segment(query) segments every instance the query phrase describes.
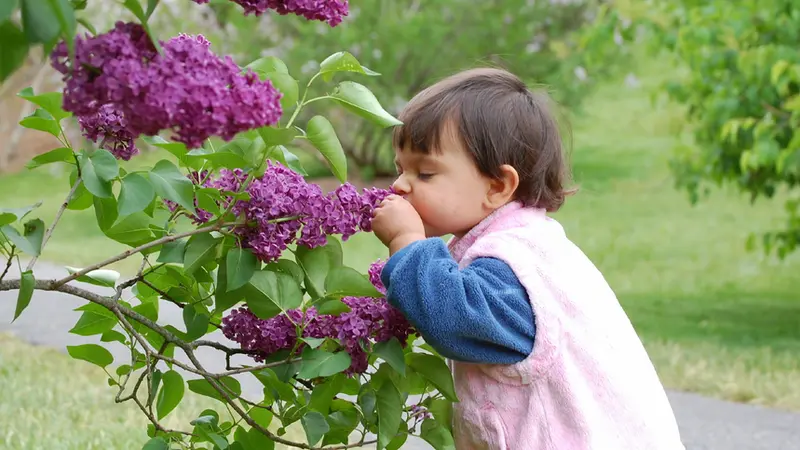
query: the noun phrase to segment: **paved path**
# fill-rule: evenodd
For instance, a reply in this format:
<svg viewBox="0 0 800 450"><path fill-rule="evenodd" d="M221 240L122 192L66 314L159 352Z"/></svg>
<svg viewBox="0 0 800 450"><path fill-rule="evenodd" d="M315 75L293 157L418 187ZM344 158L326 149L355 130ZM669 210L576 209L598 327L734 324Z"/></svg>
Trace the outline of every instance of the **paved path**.
<svg viewBox="0 0 800 450"><path fill-rule="evenodd" d="M689 393L669 392L670 398L677 415L687 450L800 450L800 414L716 400ZM67 345L97 342L97 338L72 335L67 333L81 314L72 310L85 302L60 293L36 292L29 307L15 323L10 324L16 301L16 292L0 292L0 332L9 332L30 343L62 349ZM178 309L162 303L160 320L183 327L180 313ZM36 269L37 276L42 279L59 277L67 273L62 269L39 262ZM220 370L224 368L212 362L220 360L212 349L205 353L198 355L210 370ZM253 376L241 377L244 391L258 394L260 385ZM432 448L416 439L402 447L411 450ZM120 345L111 352L123 359L128 356ZM226 340L218 331L208 338ZM94 286L82 285L93 290L103 290ZM17 272L11 272L8 277L17 277Z"/></svg>

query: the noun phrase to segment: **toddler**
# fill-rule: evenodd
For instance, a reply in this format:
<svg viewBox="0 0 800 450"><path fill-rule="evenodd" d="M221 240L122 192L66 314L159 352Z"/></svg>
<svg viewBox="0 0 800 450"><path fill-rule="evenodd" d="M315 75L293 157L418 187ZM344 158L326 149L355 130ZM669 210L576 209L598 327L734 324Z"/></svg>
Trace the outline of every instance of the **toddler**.
<svg viewBox="0 0 800 450"><path fill-rule="evenodd" d="M399 117L404 124L393 131L398 177L392 188L399 194L388 197L376 211L372 225L375 233L389 249L391 255L381 274L389 302L403 312L428 343L450 361L459 402L454 404L453 431L457 449L584 450L684 450L673 411L648 355L611 288L589 259L566 237L563 228L545 213L558 210L570 192L565 188L567 172L559 126L548 107L547 94L531 92L519 78L503 70L483 68L458 73L422 91L409 102ZM447 244L439 237L453 235Z"/></svg>

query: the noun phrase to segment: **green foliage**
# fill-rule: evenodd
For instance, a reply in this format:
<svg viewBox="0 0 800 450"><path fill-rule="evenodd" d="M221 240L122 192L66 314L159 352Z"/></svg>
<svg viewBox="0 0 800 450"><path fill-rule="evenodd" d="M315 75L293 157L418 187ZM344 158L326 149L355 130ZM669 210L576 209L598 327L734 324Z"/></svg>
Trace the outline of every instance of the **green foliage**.
<svg viewBox="0 0 800 450"><path fill-rule="evenodd" d="M790 193L784 205L788 217L785 227L762 234L761 239L766 252L775 251L781 259L800 245L800 135L797 131L800 126L800 54L796 45L800 40L800 6L793 0L742 1L734 3L719 1L704 2L685 0L676 2L655 2L654 8L639 18L650 26L654 46L667 48L686 71L684 76L668 82L665 87L670 98L686 107L686 117L690 123L696 145L679 147L672 164L678 186L688 192L693 203L698 202L701 192L709 193L711 185L732 184L749 196L751 203L760 198L771 198L781 191ZM747 242L751 249L757 240L754 234Z"/></svg>
<svg viewBox="0 0 800 450"><path fill-rule="evenodd" d="M251 352L203 339L218 330L228 309L245 305L259 318L268 319L294 310L315 307L320 314L340 314L349 310L342 297L381 297L364 273L344 265L341 242L329 236L326 244L315 248L293 247L278 261L263 265L230 229L249 224L226 199L249 200L248 183L263 174L269 160L279 161L301 174L305 171L290 146L294 141L307 141L317 148L341 182L347 180L347 160L331 120L318 114L299 127L300 111L312 103L333 105L351 116L383 130L399 123L366 86L351 80L333 81L333 76L379 76L349 53L338 51L327 57L320 69L301 84L278 57L260 58L247 65L264 78L269 78L284 95L284 117L278 125L245 131L218 146L218 141L193 150L155 135L143 138L161 154L153 165L135 166L100 148L75 148L63 131L64 121L72 118L62 107L62 95L24 89L18 95L39 107L19 125L51 134L61 142L59 147L33 159L27 166L31 171L48 164L64 164L70 171L69 190L54 220L48 225L40 218L26 219L36 207L0 210L0 253L10 264L24 256L32 257L19 280L0 280L3 290L19 290L14 320L25 311L36 288L65 292L86 299L71 333L81 336L100 336L100 343L66 347L70 357L96 365L109 377L105 380L119 403L132 401L152 423L142 444L144 449L189 448L274 448L275 443L304 447L283 437L286 427L299 422L311 448L350 443L353 434L377 433L379 448L398 448L410 433L420 433L438 448L449 448L450 428L417 417L406 403L409 395L421 395L423 401L456 401L451 372L440 357L413 343L394 340L373 346L369 341L361 342L372 371L358 376L344 376L353 361L345 344L338 339L300 338L294 348L269 355L262 364L231 367L230 355ZM56 280L36 281L34 266L61 216L83 209L92 210L95 222L107 241L122 244L128 248L112 258L79 267L67 266L68 275ZM88 24L80 2L63 0L19 1L25 43L52 46L62 38L72 50L76 22ZM230 418L206 409L171 432L160 421L181 407L187 390L222 403ZM235 191L220 191L191 182L190 173L240 168L249 176ZM125 0L124 5L146 28L158 1ZM215 347L226 371L209 372L195 357L199 347ZM138 273L128 280L105 266L129 258L137 258ZM255 398L247 398L238 377L251 372L264 386ZM166 323L160 310L166 305L180 309L183 323ZM131 360L116 362L107 345L124 345ZM15 70L5 43L1 59L5 77ZM330 83L330 94L312 98L308 97L315 84ZM0 10L3 25L17 26L8 10ZM199 225L195 219L200 209L212 216ZM306 323L292 323L295 334L301 337ZM281 423L277 434L266 429L273 420ZM101 287L86 291L80 283Z"/></svg>
<svg viewBox="0 0 800 450"><path fill-rule="evenodd" d="M294 42L284 55L288 66L294 70L310 72L312 67L323 73L323 80L333 82L344 76L353 76L355 81L342 81L335 89L326 89L324 96L331 96L356 116L372 116L380 126L397 124L390 114L396 115L405 102L421 89L444 76L469 67L489 65L506 67L531 84L550 86L559 100L568 105L575 105L595 82L605 77L611 62L623 49L607 39L584 37L585 28L591 24L606 2L602 0L584 0L568 2L534 2L526 0L496 1L449 0L437 2L365 0L351 5L351 15L342 26L334 28L299 26L295 18L275 18L275 32L266 37ZM363 175L394 175L389 133L354 116L333 113L327 116L334 124L349 131L340 138L348 158ZM389 116L370 106L375 101L365 86L389 104L384 105ZM329 111L324 105L316 104L310 114ZM319 54L332 54L322 60Z"/></svg>

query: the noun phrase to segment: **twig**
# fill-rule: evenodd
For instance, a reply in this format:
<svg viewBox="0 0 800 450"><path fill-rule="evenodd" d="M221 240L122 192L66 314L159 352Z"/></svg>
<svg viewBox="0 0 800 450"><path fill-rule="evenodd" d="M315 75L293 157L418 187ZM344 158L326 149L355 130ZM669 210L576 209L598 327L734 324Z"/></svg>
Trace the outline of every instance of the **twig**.
<svg viewBox="0 0 800 450"><path fill-rule="evenodd" d="M14 255L15 246L12 243L10 253L4 270L2 274L1 276L0 274L0 282L5 277L11 267Z"/></svg>
<svg viewBox="0 0 800 450"><path fill-rule="evenodd" d="M186 237L207 232L218 231L223 228L238 225L237 223L226 224L221 223L210 226L193 230L173 235L169 235L141 245L135 248L127 250L117 255L99 263L92 265L61 279L54 282L54 286L58 287L76 279L92 271L121 260L147 249Z"/></svg>
<svg viewBox="0 0 800 450"><path fill-rule="evenodd" d="M233 374L247 372L286 363L283 361L247 368L216 374L206 371L194 353L194 348L203 345L214 346L208 344L208 340L193 344L182 341L165 328L155 323L141 314L122 305L110 297L105 297L90 291L55 280L35 280L34 289L66 293L98 304L114 312L124 328L144 347L145 353L157 359L171 362L184 369L200 375L211 385L245 422L275 442L293 447L311 450L322 450L322 447L314 447L307 444L294 442L281 438L260 425L247 414L234 400L224 386L220 383L219 378ZM147 343L131 324L128 319L132 319L153 330L165 339L165 344L171 343L183 350L191 362L194 368L152 351ZM21 279L0 281L0 291L17 290L21 288ZM358 447L376 442L376 440L362 441L357 443L323 448L327 450L342 450ZM133 393L131 397L151 420L155 419Z"/></svg>
<svg viewBox="0 0 800 450"><path fill-rule="evenodd" d="M43 251L46 244L49 240L56 226L67 207L69 202L77 190L81 182L81 178L78 177L66 197L64 201L57 212L52 224L45 232L42 240L40 252ZM38 259L38 255L33 257L27 265L26 270L31 270L34 266Z"/></svg>

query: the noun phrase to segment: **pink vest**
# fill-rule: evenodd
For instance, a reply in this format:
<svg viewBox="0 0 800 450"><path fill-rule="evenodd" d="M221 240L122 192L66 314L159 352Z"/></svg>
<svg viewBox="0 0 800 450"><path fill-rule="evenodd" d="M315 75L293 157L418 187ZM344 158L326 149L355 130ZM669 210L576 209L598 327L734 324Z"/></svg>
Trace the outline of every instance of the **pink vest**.
<svg viewBox="0 0 800 450"><path fill-rule="evenodd" d="M452 255L462 268L478 257L496 257L508 263L528 293L535 315L536 334L533 351L524 361L513 365L486 365L450 361L460 402L454 405L454 434L457 450L684 450L676 420L663 387L645 350L615 295L601 274L580 249L567 238L562 227L542 210L524 207L515 201L497 210L460 239L454 239L448 244Z"/></svg>

